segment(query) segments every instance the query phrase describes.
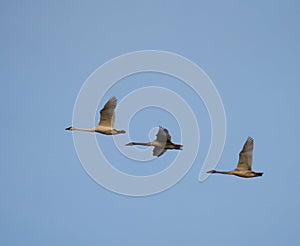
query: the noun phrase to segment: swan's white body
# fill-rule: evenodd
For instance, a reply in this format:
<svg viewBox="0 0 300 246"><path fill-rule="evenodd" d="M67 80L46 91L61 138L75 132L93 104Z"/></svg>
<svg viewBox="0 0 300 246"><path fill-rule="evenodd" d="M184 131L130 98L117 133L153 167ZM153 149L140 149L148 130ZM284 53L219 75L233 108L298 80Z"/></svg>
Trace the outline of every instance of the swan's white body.
<svg viewBox="0 0 300 246"><path fill-rule="evenodd" d="M262 172L256 172L252 171L252 159L254 144L253 138L249 137L248 137L243 147L243 148L239 154L239 159L238 163L237 168L231 171L221 171L211 170L207 172L210 173L216 173L223 174L234 175L245 178L250 178L260 176L264 175L263 174Z"/></svg>
<svg viewBox="0 0 300 246"><path fill-rule="evenodd" d="M112 96L100 111L100 119L98 125L92 128L84 128L72 127L72 126L65 129L66 130L74 131L73 130L79 131L92 132L96 132L101 133L107 135L113 135L125 133L125 131L123 130L116 130L114 127L114 121L115 117L114 113L115 107L116 109L117 99L113 96Z"/></svg>

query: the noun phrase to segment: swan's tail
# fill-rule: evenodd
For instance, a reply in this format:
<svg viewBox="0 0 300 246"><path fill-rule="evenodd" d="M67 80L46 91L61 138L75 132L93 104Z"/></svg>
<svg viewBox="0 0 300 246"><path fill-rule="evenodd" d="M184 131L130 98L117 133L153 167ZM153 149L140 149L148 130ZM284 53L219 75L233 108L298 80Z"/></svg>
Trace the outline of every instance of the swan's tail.
<svg viewBox="0 0 300 246"><path fill-rule="evenodd" d="M258 176L262 176L263 174L263 172L256 172L255 174Z"/></svg>

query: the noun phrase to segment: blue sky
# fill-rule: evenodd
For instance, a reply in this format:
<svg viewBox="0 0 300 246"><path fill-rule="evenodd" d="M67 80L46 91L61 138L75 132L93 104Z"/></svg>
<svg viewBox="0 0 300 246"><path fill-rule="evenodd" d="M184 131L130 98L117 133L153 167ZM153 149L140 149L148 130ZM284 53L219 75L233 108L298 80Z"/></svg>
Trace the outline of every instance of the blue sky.
<svg viewBox="0 0 300 246"><path fill-rule="evenodd" d="M207 245L256 245L298 245L300 241L298 234L300 214L298 144L300 120L298 110L300 40L299 25L300 18L299 3L295 1L222 1L153 1L149 2L133 1L120 2L96 1L58 1L54 2L38 1L1 1L0 6L1 55L0 60L1 81L0 102L2 135L0 139L1 150L0 193L0 245L188 245L202 244ZM201 132L201 145L195 164L181 181L170 189L156 195L137 198L119 195L106 190L91 179L82 167L75 150L70 132L63 129L71 124L73 108L79 90L90 74L102 64L119 55L143 49L164 50L180 54L196 63L210 76L222 98L227 118L227 139L218 169L229 170L235 167L239 152L247 136L252 136L255 140L253 170L265 172L263 178L245 179L228 176L212 176L203 183L198 183L198 175L210 143L210 126L208 114L201 100L191 91L173 78L160 74L147 73L134 75L119 82L100 100L99 109L112 94L121 99L130 91L143 86L153 85L165 87L181 93L195 112ZM181 143L180 127L172 116L157 109L145 109L134 117L129 130L134 138L140 140L147 139L150 129L161 124L168 128L175 142ZM176 152L168 152L159 159L146 163L137 163L118 155L110 137L99 135L97 139L100 145L107 142L106 153L116 167L130 173L141 174L155 172L164 168L176 157Z"/></svg>

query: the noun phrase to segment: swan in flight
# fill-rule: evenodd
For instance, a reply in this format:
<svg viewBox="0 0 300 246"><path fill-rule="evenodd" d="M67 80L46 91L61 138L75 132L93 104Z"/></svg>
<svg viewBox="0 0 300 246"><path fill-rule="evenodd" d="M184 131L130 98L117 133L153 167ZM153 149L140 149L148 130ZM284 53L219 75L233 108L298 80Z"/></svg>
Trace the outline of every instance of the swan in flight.
<svg viewBox="0 0 300 246"><path fill-rule="evenodd" d="M254 141L252 137L248 137L243 147L243 148L239 154L239 159L237 167L234 170L225 172L226 171L221 171L211 170L206 173L216 173L223 174L234 175L245 178L250 178L260 176L264 175L263 174L262 172L256 172L252 171L252 154L254 145Z"/></svg>
<svg viewBox="0 0 300 246"><path fill-rule="evenodd" d="M182 150L183 145L175 144L171 142L171 137L167 129L163 128L164 127L159 126L159 129L157 135L156 133L156 138L154 141L146 143L134 142L127 143L126 146L142 145L143 146L154 146L153 152L153 156L157 156L158 157L165 153L168 149L175 149Z"/></svg>
<svg viewBox="0 0 300 246"><path fill-rule="evenodd" d="M100 111L100 119L98 125L92 128L87 128L89 129L83 128L79 128L71 126L64 130L68 130L73 131L73 130L80 131L92 132L96 132L108 135L111 135L122 134L126 132L123 130L116 130L114 127L114 111L116 107L117 103L117 101L116 97L112 96Z"/></svg>

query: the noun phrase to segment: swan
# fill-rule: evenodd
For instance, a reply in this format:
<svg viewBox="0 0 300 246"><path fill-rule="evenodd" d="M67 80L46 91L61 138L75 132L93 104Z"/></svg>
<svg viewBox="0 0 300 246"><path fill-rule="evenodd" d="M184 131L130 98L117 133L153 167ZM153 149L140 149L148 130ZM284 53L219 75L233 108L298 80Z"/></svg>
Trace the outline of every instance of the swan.
<svg viewBox="0 0 300 246"><path fill-rule="evenodd" d="M264 174L261 172L256 172L252 171L252 154L254 145L254 141L252 137L248 137L242 149L239 154L239 159L238 163L237 168L231 171L221 171L211 170L206 173L216 173L223 174L234 175L245 178L251 178L261 176Z"/></svg>
<svg viewBox="0 0 300 246"><path fill-rule="evenodd" d="M126 132L123 130L116 130L114 127L114 123L115 115L114 111L116 107L117 103L117 101L116 97L112 96L106 103L102 109L100 111L100 119L98 125L93 128L88 128L90 129L84 128L79 128L71 126L65 129L66 130L72 131L74 130L78 131L93 132L101 133L106 135L110 135L123 134Z"/></svg>
<svg viewBox="0 0 300 246"><path fill-rule="evenodd" d="M158 157L162 155L169 149L175 149L182 150L183 145L175 144L171 142L171 137L167 129L163 128L164 127L159 126L159 129L157 135L156 133L156 138L154 141L146 143L136 142L131 142L126 144L126 146L142 145L143 146L154 146L153 152L153 156L157 156Z"/></svg>

